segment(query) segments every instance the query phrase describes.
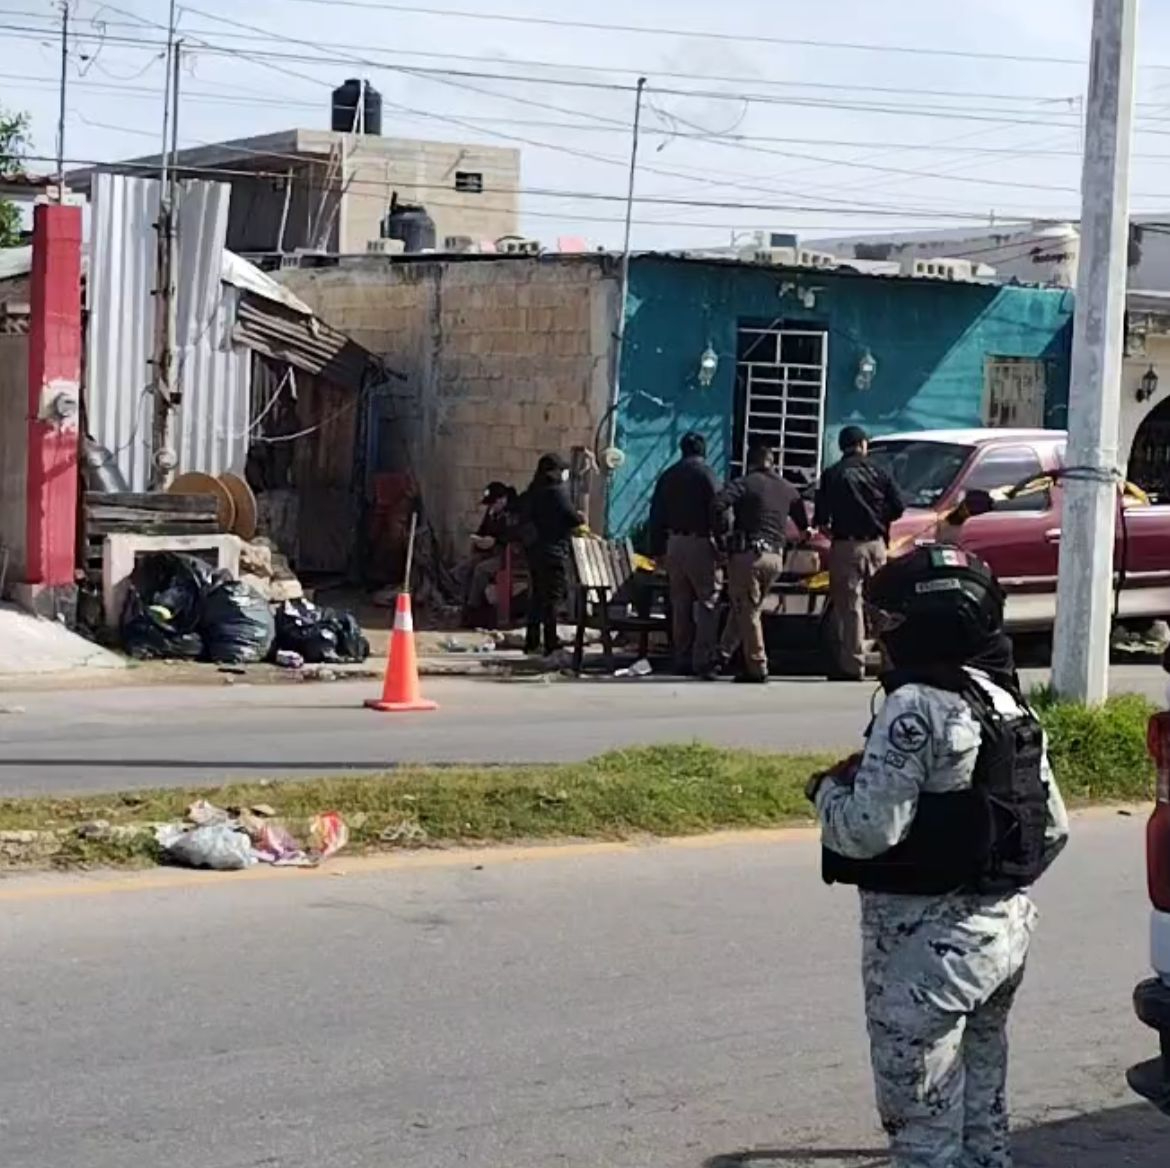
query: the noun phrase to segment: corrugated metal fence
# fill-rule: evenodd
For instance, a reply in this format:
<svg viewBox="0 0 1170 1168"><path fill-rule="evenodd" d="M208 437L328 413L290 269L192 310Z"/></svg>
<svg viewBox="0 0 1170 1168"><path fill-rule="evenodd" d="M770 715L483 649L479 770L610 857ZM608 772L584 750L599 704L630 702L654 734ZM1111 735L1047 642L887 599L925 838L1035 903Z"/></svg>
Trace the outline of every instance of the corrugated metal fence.
<svg viewBox="0 0 1170 1168"><path fill-rule="evenodd" d="M132 490L145 490L149 479L152 405L150 393L155 317L154 299L159 183L155 180L100 173L94 181L87 297L89 310L86 401L89 429L98 441L112 451ZM223 183L185 182L180 185L177 238L177 372L183 400L177 414L178 470L218 474L227 470L242 471L246 454L252 353L231 343L239 292L221 281L230 189Z"/></svg>

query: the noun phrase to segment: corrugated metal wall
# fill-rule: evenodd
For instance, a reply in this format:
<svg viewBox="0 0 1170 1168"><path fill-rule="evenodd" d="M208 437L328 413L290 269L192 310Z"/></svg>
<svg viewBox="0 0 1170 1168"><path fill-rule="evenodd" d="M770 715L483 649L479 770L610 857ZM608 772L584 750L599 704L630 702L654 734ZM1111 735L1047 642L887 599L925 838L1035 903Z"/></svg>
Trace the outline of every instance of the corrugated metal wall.
<svg viewBox="0 0 1170 1168"><path fill-rule="evenodd" d="M132 490L145 490L149 477L152 404L149 393L154 332L154 288L159 185L157 181L103 173L96 178L93 189L87 295L89 311L86 402L88 426L96 439L112 451ZM220 281L231 188L223 183L183 182L180 189L177 241L177 359L182 398L176 425L179 471L242 472L246 452L252 353L231 343L238 292Z"/></svg>

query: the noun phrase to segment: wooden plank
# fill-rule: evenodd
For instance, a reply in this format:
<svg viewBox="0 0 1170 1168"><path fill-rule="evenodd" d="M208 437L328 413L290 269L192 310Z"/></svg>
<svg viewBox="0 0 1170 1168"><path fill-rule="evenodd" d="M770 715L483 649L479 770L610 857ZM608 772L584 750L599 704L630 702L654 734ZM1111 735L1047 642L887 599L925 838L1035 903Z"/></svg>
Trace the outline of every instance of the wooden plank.
<svg viewBox="0 0 1170 1168"><path fill-rule="evenodd" d="M605 545L603 541L590 541L590 549L591 565L594 575L596 586L613 590L613 585L612 571L607 558Z"/></svg>
<svg viewBox="0 0 1170 1168"><path fill-rule="evenodd" d="M85 496L86 510L109 508L122 509L127 508L158 513L202 513L215 508L215 497L211 495L187 494L119 492L113 493L87 492Z"/></svg>
<svg viewBox="0 0 1170 1168"><path fill-rule="evenodd" d="M591 539L574 536L571 540L571 549L573 562L579 586L586 588L596 587L590 552Z"/></svg>
<svg viewBox="0 0 1170 1168"><path fill-rule="evenodd" d="M103 540L106 535L125 534L160 535L193 535L198 536L220 534L218 521L202 522L181 518L170 520L164 518L147 523L136 520L110 520L86 525L89 538L99 538Z"/></svg>
<svg viewBox="0 0 1170 1168"><path fill-rule="evenodd" d="M85 518L89 525L117 522L135 522L147 525L157 522L187 522L199 524L217 521L217 512L214 506L204 511L155 511L139 508L117 508L103 507L86 509Z"/></svg>

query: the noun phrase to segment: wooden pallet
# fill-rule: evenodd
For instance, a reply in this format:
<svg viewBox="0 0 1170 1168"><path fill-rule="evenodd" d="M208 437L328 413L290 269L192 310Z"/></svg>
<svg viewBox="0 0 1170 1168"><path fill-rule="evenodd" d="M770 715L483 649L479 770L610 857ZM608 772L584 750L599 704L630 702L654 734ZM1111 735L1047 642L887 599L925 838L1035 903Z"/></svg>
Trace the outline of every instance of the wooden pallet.
<svg viewBox="0 0 1170 1168"><path fill-rule="evenodd" d="M106 535L114 534L169 535L203 535L219 533L217 502L213 496L154 493L108 493L86 492L84 503L84 568L86 579L101 583L103 546Z"/></svg>

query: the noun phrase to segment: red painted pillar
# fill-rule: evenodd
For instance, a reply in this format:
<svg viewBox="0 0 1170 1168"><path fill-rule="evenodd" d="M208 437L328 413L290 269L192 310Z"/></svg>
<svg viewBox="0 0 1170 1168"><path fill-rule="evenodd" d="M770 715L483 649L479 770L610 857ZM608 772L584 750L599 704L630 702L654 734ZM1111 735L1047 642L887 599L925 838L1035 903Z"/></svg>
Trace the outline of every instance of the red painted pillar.
<svg viewBox="0 0 1170 1168"><path fill-rule="evenodd" d="M79 453L79 404L81 361L81 209L75 206L42 204L35 206L31 281L28 362L29 379L26 583L43 589L74 584Z"/></svg>

